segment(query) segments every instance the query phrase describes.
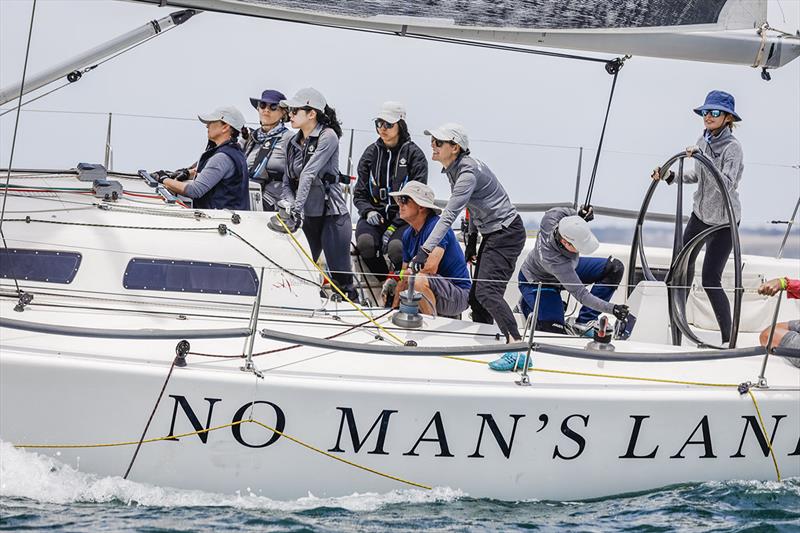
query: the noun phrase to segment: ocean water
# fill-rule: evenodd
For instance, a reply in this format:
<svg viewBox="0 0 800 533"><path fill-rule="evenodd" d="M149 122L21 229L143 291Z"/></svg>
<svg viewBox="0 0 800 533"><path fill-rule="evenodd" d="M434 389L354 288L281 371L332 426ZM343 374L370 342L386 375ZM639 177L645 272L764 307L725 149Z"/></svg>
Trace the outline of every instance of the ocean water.
<svg viewBox="0 0 800 533"><path fill-rule="evenodd" d="M528 501L509 502L474 498L460 491L442 487L431 490L400 490L385 494L358 494L337 498L318 498L311 495L287 503L252 494L226 495L153 486L111 477L100 477L78 471L51 458L14 448L0 441L0 531L184 532L205 531L376 531L586 531L796 532L800 531L800 478L776 482L737 481L684 484L646 492L578 502Z"/></svg>

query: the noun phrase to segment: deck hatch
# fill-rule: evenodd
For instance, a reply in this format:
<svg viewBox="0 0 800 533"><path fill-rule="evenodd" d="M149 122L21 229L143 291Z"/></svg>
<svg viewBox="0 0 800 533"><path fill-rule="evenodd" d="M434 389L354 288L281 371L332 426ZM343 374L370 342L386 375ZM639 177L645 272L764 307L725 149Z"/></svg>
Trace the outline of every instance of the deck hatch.
<svg viewBox="0 0 800 533"><path fill-rule="evenodd" d="M123 285L125 289L237 295L255 296L258 285L257 276L252 266L198 261L142 258L132 258L128 263L123 278Z"/></svg>
<svg viewBox="0 0 800 533"><path fill-rule="evenodd" d="M33 249L3 248L0 252L0 277L7 279L11 278L20 280L67 284L72 282L81 264L82 254L75 252Z"/></svg>

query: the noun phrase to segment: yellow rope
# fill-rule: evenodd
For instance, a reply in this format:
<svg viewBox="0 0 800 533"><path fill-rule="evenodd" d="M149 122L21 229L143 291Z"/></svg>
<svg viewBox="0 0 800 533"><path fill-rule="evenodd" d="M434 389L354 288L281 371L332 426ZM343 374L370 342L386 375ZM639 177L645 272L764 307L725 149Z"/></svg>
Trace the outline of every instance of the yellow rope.
<svg viewBox="0 0 800 533"><path fill-rule="evenodd" d="M302 253L315 267L330 284L333 289L344 299L387 336L393 339L401 345L405 345L405 341L387 330L366 313L361 307L348 298L346 294L338 287L318 265L290 230L280 216L276 213L275 217L284 228L289 236L297 247Z"/></svg>
<svg viewBox="0 0 800 533"><path fill-rule="evenodd" d="M770 454L773 462L777 477L777 481L781 481L782 479L774 451L772 445L771 440L768 434L759 408L754 394L753 394L752 390L748 389L748 393L751 398L755 408L764 438L767 443Z"/></svg>
<svg viewBox="0 0 800 533"><path fill-rule="evenodd" d="M255 419L248 419L177 435L160 437L143 440L142 444L175 439L202 434L246 423L253 423L308 449L345 464L388 479L412 486L428 490L433 490L430 486L404 479L345 459L334 455L280 431ZM13 446L16 448L63 449L114 447L132 445L137 445L139 440L111 443L83 444L22 444Z"/></svg>

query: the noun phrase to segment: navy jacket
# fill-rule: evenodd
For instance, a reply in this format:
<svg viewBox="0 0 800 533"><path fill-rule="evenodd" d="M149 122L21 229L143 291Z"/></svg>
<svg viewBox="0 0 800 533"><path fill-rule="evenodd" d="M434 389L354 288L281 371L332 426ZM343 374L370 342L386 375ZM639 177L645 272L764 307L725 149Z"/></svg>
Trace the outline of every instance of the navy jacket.
<svg viewBox="0 0 800 533"><path fill-rule="evenodd" d="M245 155L238 143L229 141L219 146L215 146L208 149L202 154L198 162L197 169L198 173L202 171L208 161L215 153L220 152L228 156L234 162L234 172L229 176L225 177L201 197L194 200L194 207L201 209L221 209L250 210L249 191L249 177Z"/></svg>

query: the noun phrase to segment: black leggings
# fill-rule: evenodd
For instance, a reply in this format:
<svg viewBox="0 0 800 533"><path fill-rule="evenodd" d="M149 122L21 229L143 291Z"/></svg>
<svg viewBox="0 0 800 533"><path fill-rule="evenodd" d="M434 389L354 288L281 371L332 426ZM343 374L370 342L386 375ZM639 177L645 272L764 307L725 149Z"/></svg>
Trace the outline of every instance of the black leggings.
<svg viewBox="0 0 800 533"><path fill-rule="evenodd" d="M727 296L721 286L722 273L732 250L732 239L729 226L712 234L705 242L705 255L702 268L702 284L707 295L719 326L723 344L729 342L731 333L731 317L730 304ZM693 212L684 231L683 238L684 245L704 230L713 226L703 223ZM694 278L696 253L700 251L697 249L695 255L690 258L687 281L690 285Z"/></svg>

